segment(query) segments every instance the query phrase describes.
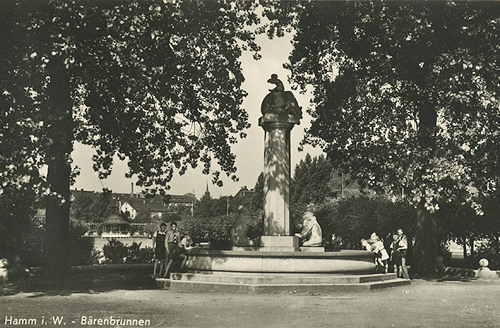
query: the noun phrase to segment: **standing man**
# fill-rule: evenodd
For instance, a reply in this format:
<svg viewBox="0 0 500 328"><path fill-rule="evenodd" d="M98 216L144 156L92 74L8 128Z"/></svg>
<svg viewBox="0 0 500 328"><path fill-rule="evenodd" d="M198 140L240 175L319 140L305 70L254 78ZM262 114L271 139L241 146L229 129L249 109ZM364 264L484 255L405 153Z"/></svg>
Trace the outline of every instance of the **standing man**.
<svg viewBox="0 0 500 328"><path fill-rule="evenodd" d="M402 277L406 279L410 279L407 269L406 264L406 257L407 253L408 245L407 237L403 234L403 230L401 228L397 230L398 238L397 247L396 251L399 253L399 257L401 262L401 269Z"/></svg>
<svg viewBox="0 0 500 328"><path fill-rule="evenodd" d="M180 235L177 229L177 223L173 220L171 224L171 229L167 231L166 237L167 249L168 261L165 272L165 277L168 278L170 268L174 261L178 261L182 259L181 270L184 268L185 263L187 260L187 256L183 252L183 250L179 247L180 239Z"/></svg>
<svg viewBox="0 0 500 328"><path fill-rule="evenodd" d="M160 230L156 231L153 236L153 248L155 253L154 270L153 275L157 278L157 268L158 262L160 265L158 275L161 275L165 261L166 255L166 230L167 226L166 223L160 223Z"/></svg>

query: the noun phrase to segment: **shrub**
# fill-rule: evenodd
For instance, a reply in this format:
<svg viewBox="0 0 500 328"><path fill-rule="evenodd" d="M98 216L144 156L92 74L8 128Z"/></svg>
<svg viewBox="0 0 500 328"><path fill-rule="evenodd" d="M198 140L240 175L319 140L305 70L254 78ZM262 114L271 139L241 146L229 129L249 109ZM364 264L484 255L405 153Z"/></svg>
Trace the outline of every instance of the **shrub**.
<svg viewBox="0 0 500 328"><path fill-rule="evenodd" d="M180 227L182 232L186 232L189 233L195 243L202 242L210 242L211 248L216 249L230 249L232 245L231 242L231 228L237 218L233 214L228 216L221 216L209 218L203 218L182 222Z"/></svg>
<svg viewBox="0 0 500 328"><path fill-rule="evenodd" d="M127 246L120 241L114 238L110 238L112 239L108 239L108 244L104 245L103 248L104 257L106 258L107 263L117 264L121 264L125 262L127 257L128 251Z"/></svg>
<svg viewBox="0 0 500 328"><path fill-rule="evenodd" d="M489 263L488 268L492 270L500 270L500 249L498 241L493 239L485 243L481 244L477 251L477 255L474 258L471 263L472 267L477 269L479 266L479 260L483 258L487 259Z"/></svg>
<svg viewBox="0 0 500 328"><path fill-rule="evenodd" d="M26 231L24 238L18 249L18 254L20 258L21 265L25 267L39 267L43 266L43 238L45 234L45 211L39 210L35 215L31 217L30 224Z"/></svg>
<svg viewBox="0 0 500 328"><path fill-rule="evenodd" d="M94 238L89 238L83 237L86 231L85 227L78 225L75 226L71 225L69 231L69 243L70 265L85 265L92 264L92 259L94 248Z"/></svg>
<svg viewBox="0 0 500 328"><path fill-rule="evenodd" d="M141 248L142 243L138 243L134 242L128 246L116 239L112 238L108 240L108 244L103 245L103 254L105 259L105 263L114 264L121 264L125 263L129 264L134 263L149 263L153 261L154 253L153 249L150 247ZM99 263L99 252L97 252L95 257L96 257L95 263Z"/></svg>
<svg viewBox="0 0 500 328"><path fill-rule="evenodd" d="M393 232L398 228L403 228L410 241L412 236L410 227L413 220L414 210L404 203L400 202L392 202L382 197L372 196L360 195L354 197L333 201L319 206L315 213L323 232L323 236L327 243L337 248L354 249L361 249L360 239L365 238L369 238L372 232L376 232L386 242L390 243L389 233ZM332 241L332 236L336 238Z"/></svg>
<svg viewBox="0 0 500 328"><path fill-rule="evenodd" d="M139 243L133 242L132 245L128 246L127 253L126 263L149 263L153 261L154 253L153 249L150 247L141 248L141 243Z"/></svg>

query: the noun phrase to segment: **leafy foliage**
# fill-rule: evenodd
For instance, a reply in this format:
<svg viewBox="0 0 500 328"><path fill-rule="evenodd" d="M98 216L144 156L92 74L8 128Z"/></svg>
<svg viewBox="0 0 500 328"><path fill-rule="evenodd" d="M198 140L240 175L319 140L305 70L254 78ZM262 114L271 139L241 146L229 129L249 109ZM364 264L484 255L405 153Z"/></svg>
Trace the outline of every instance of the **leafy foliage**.
<svg viewBox="0 0 500 328"><path fill-rule="evenodd" d="M299 203L308 205L309 203L316 204L324 203L327 199L331 198L335 195L331 183L332 178L335 173L334 169L329 160L322 155L321 156L312 158L308 153L306 157L297 164L295 169L291 187L291 203L294 204Z"/></svg>
<svg viewBox="0 0 500 328"><path fill-rule="evenodd" d="M224 196L218 199L214 199L206 195L201 197L200 201L194 204L194 217L198 218L205 217L215 217L227 214L228 208L228 201Z"/></svg>
<svg viewBox="0 0 500 328"><path fill-rule="evenodd" d="M141 247L142 243L138 243L134 242L130 245L126 245L117 239L113 238L108 239L108 243L103 246L103 254L106 260L106 263L111 264L136 263L148 263L152 261L154 257L154 250L150 247Z"/></svg>
<svg viewBox="0 0 500 328"><path fill-rule="evenodd" d="M500 13L500 5L495 3L459 3L437 2L427 3L315 2L300 3L291 10L288 4L274 4L268 15L276 24L295 27L294 48L287 66L292 71L292 79L302 90L312 85L314 94L310 111L313 121L303 142L321 146L332 160L335 167L339 167L372 188L390 191L404 187L412 204L419 204L422 199L428 209L436 209L439 201L452 199L456 193L473 184L482 192L486 192L486 183L493 182L499 171L490 164L498 157L498 147L492 147L498 141L499 107L497 78L500 72L495 60L498 56L498 17Z"/></svg>
<svg viewBox="0 0 500 328"><path fill-rule="evenodd" d="M263 209L264 207L264 174L261 172L258 177L257 181L254 188L253 189L254 193L252 198L250 201L250 211L255 213L256 212Z"/></svg>
<svg viewBox="0 0 500 328"><path fill-rule="evenodd" d="M103 192L93 196L87 195L76 195L75 200L71 203L70 212L71 218L89 223L100 223L113 214L119 214L118 205L112 197L110 190L103 190Z"/></svg>
<svg viewBox="0 0 500 328"><path fill-rule="evenodd" d="M103 253L105 258L108 263L115 264L120 264L125 262L127 257L128 251L127 246L117 239L113 238L108 239L108 244L103 245Z"/></svg>
<svg viewBox="0 0 500 328"><path fill-rule="evenodd" d="M393 202L384 197L376 196L359 195L354 197L346 198L323 204L315 213L318 221L322 228L324 239L329 243L333 235L336 247L350 249L361 249L360 239L367 239L374 232L386 241L391 241L387 236L392 233L401 228L411 236L413 235L414 226L413 225L415 213L406 203L398 202Z"/></svg>
<svg viewBox="0 0 500 328"><path fill-rule="evenodd" d="M34 224L32 219L36 214L36 209L33 205L34 199L34 195L28 190L13 190L11 189L4 192L0 197L0 236L0 256L10 258L16 255L19 255L19 251L22 245L26 242L27 238L31 231Z"/></svg>
<svg viewBox="0 0 500 328"><path fill-rule="evenodd" d="M473 256L473 260L471 261L474 265L474 269L478 268L478 264L479 260L484 258L488 260L489 264L488 267L492 270L500 270L500 241L497 237L497 239L492 239L487 242L482 244L477 251L477 255Z"/></svg>
<svg viewBox="0 0 500 328"><path fill-rule="evenodd" d="M12 255L18 255L23 266L28 267L39 267L43 266L44 260L43 256L44 248L45 222L45 211L39 210L31 216L29 224L24 232L22 241L20 241L16 244L10 245L15 247ZM5 236L9 236L8 232Z"/></svg>
<svg viewBox="0 0 500 328"><path fill-rule="evenodd" d="M4 65L0 67L1 108L0 125L0 170L3 176L0 194L9 188L16 190L28 189L37 195L47 197L46 244L47 262L53 276L69 273L68 254L65 247L69 223L69 185L78 170L71 171L71 156L73 142L78 141L95 147L94 166L102 179L110 174L114 155L128 159L129 169L127 176L138 176L138 185L154 190L166 190L173 174L182 174L189 168L202 164L204 173L211 174L214 182L221 184L220 170L235 180L234 156L230 146L245 135L243 131L249 126L247 113L240 107L246 93L240 88L243 80L239 58L243 49L258 50L252 33L246 26L258 22L251 2L185 2L181 1L95 2L43 1L10 1L2 5L0 37ZM40 175L40 167L48 166L47 176Z"/></svg>
<svg viewBox="0 0 500 328"><path fill-rule="evenodd" d="M87 229L85 227L76 225L71 225L69 232L69 245L68 245L70 257L70 265L86 265L93 264L94 239L92 238L83 237L83 236Z"/></svg>
<svg viewBox="0 0 500 328"><path fill-rule="evenodd" d="M138 243L134 242L128 247L126 262L127 263L151 263L154 257L154 252L153 248L149 247L141 247L142 243Z"/></svg>
<svg viewBox="0 0 500 328"><path fill-rule="evenodd" d="M266 7L264 13L271 21L267 31L270 36L283 34L284 30L292 28L296 31L293 42L294 47L286 67L291 70L291 81L302 90L312 87L313 93L312 106L308 111L314 119L302 142L321 147L328 155L334 166L345 172L349 172L361 185L388 193L404 188L407 201L417 209L416 235L417 257L422 260L420 267L423 272L433 273L435 265L435 249L438 243L436 216L432 214L443 204L460 198L478 210L479 196L488 194L498 186L500 148L496 146L500 140L500 89L499 44L500 4L491 2L273 2Z"/></svg>
<svg viewBox="0 0 500 328"><path fill-rule="evenodd" d="M202 242L209 242L212 249L231 249L231 236L230 231L237 217L233 214L228 216L221 216L206 218L197 218L193 220L181 222L180 229L189 233L195 243Z"/></svg>

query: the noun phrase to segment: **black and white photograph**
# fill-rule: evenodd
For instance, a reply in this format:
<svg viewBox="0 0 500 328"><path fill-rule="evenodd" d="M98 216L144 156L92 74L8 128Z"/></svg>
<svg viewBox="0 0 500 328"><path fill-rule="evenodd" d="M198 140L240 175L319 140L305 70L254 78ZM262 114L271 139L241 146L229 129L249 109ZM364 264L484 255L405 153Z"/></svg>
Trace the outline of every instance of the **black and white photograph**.
<svg viewBox="0 0 500 328"><path fill-rule="evenodd" d="M101 0L0 0L0 327L289 327L500 327L500 6L500 1L415 1Z"/></svg>

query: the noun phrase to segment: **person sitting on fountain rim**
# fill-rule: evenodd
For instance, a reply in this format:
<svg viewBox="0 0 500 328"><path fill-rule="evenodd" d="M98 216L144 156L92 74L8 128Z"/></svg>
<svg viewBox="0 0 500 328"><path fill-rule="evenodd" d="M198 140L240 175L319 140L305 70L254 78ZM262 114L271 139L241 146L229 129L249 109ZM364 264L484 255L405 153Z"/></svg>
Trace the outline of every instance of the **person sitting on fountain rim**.
<svg viewBox="0 0 500 328"><path fill-rule="evenodd" d="M180 268L181 272L184 268L185 264L187 260L187 256L184 252L179 246L180 238L180 234L177 229L177 223L173 220L170 225L171 229L167 231L166 237L167 249L168 261L165 272L165 277L168 278L170 274L170 270L171 266L174 262L182 261Z"/></svg>
<svg viewBox="0 0 500 328"><path fill-rule="evenodd" d="M179 244L179 247L183 250L190 250L195 248L197 248L193 246L193 241L189 234L186 234L181 240Z"/></svg>

